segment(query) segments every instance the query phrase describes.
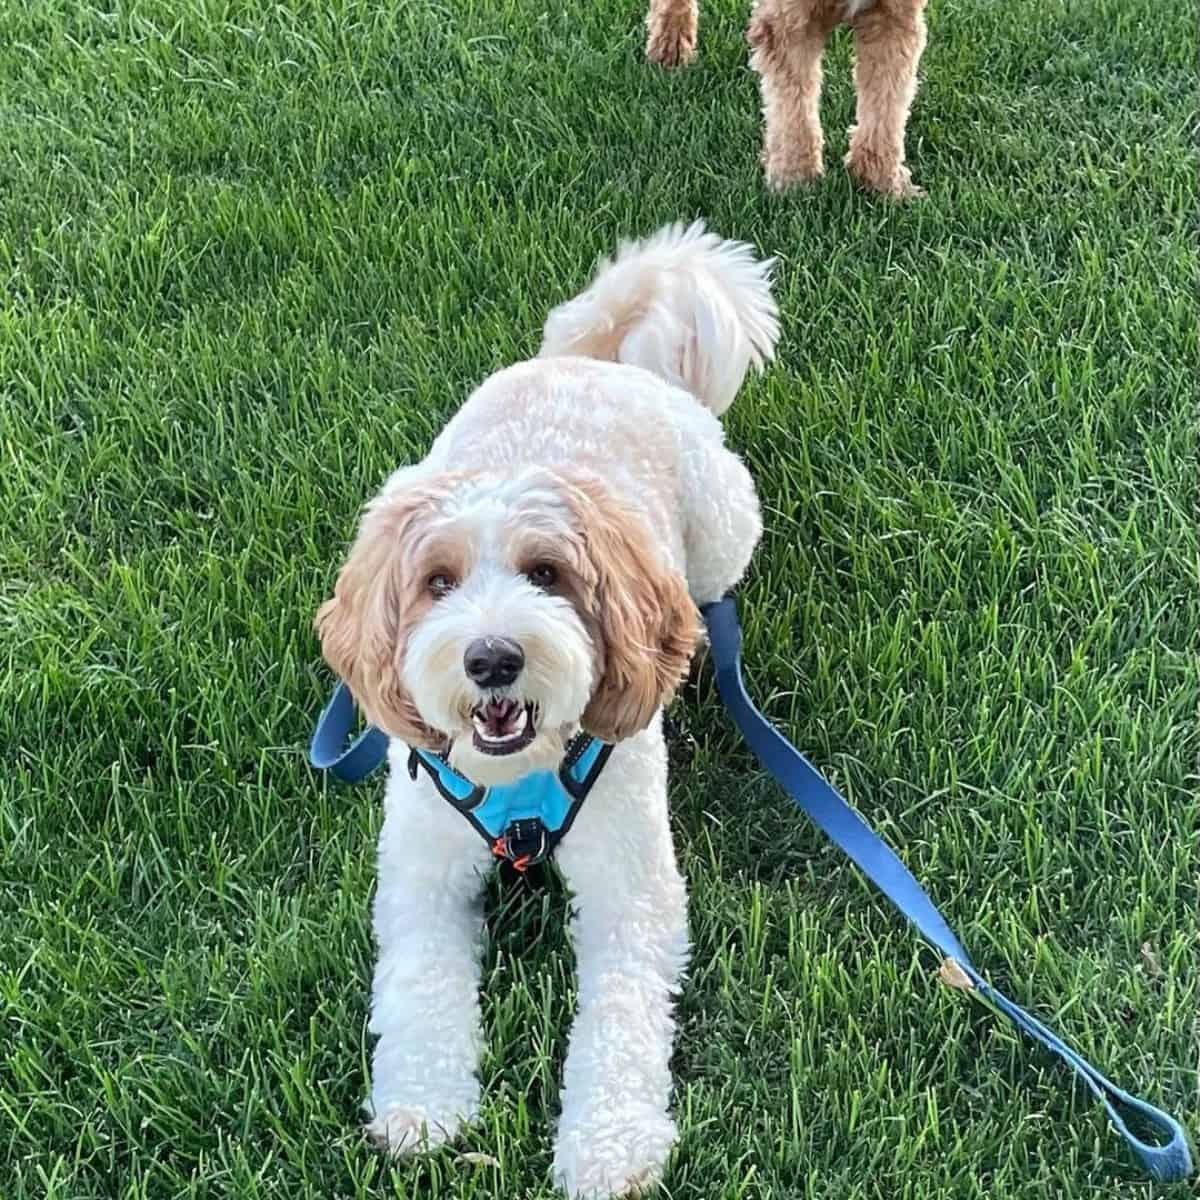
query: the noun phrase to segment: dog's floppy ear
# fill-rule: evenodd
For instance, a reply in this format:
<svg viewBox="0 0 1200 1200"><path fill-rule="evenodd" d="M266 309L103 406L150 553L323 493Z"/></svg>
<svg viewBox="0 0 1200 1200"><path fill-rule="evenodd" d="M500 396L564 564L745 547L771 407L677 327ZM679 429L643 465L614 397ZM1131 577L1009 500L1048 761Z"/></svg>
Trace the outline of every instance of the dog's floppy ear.
<svg viewBox="0 0 1200 1200"><path fill-rule="evenodd" d="M616 742L646 728L657 710L669 700L686 672L700 635L699 617L682 575L664 564L642 517L617 499L605 485L592 476L567 479L567 498L577 522L590 590L585 618L598 642L599 677L581 721L586 731L607 742Z"/></svg>
<svg viewBox="0 0 1200 1200"><path fill-rule="evenodd" d="M324 659L347 684L359 705L374 724L411 745L439 748L443 740L423 722L400 677L408 633L427 602L420 582L407 559L418 522L431 506L430 492L417 486L391 486L369 506L363 516L357 535L335 584L334 595L320 606L315 622Z"/></svg>

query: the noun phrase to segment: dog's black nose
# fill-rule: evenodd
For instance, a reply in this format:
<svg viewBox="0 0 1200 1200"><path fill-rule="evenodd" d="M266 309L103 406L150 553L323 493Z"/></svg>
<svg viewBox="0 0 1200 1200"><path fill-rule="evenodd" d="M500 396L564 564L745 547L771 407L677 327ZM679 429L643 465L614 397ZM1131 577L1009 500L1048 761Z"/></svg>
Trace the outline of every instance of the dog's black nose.
<svg viewBox="0 0 1200 1200"><path fill-rule="evenodd" d="M464 668L468 677L481 687L490 688L505 687L514 682L525 665L525 657L520 645L508 639L497 637L478 638L468 646L464 655Z"/></svg>

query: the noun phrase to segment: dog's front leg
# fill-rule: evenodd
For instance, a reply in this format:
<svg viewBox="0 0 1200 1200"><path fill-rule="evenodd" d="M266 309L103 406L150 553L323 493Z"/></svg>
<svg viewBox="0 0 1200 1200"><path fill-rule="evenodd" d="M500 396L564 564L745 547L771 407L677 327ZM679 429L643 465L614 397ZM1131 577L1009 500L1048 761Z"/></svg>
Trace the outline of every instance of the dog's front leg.
<svg viewBox="0 0 1200 1200"><path fill-rule="evenodd" d="M576 914L572 926L578 969L578 1009L565 1065L561 1116L554 1158L556 1178L573 1198L633 1195L658 1181L677 1133L668 1110L671 1088L670 1062L675 1028L673 1002L687 958L686 889L675 863L667 816L665 750L657 723L653 731L619 747L563 844L557 859L575 896Z"/></svg>
<svg viewBox="0 0 1200 1200"><path fill-rule="evenodd" d="M389 784L388 808L379 842L379 880L373 919L380 954L373 979L370 1031L379 1037L374 1051L368 1135L394 1154L429 1149L448 1140L478 1111L479 1085L476 1073L480 1050L479 961L482 924L482 871L489 859L477 834L440 799L425 794L426 788L394 773Z"/></svg>
<svg viewBox="0 0 1200 1200"><path fill-rule="evenodd" d="M856 124L850 131L850 147L844 161L849 171L864 187L902 200L925 195L912 181L910 170L905 164L905 130L917 86L918 65L926 43L925 0L912 0L901 7L873 7L855 21L855 58L854 75L857 93Z"/></svg>

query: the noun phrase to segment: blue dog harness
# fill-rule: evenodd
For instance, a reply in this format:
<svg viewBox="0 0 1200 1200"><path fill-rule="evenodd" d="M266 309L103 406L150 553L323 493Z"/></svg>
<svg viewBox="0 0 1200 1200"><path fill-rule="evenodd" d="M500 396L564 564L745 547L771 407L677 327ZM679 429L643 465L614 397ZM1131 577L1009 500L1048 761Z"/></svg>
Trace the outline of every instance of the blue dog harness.
<svg viewBox="0 0 1200 1200"><path fill-rule="evenodd" d="M415 748L410 751L408 771L415 781L419 768L424 768L440 795L478 831L497 857L508 860L519 872L547 858L568 831L614 747L582 732L571 741L558 771L535 771L508 785L480 787L452 769L445 756Z"/></svg>
<svg viewBox="0 0 1200 1200"><path fill-rule="evenodd" d="M747 694L741 676L741 633L734 599L728 597L703 608L720 697L754 754L794 802L841 849L944 956L941 977L949 984L969 991L1064 1061L1103 1104L1110 1121L1152 1178L1175 1182L1191 1175L1192 1163L1186 1135L1180 1123L1163 1111L1117 1087L1069 1045L985 980L935 904L893 851L841 795L764 717ZM583 735L573 742L558 773L538 772L508 788L483 789L460 777L441 757L416 749L410 756L410 774L424 766L442 795L468 818L498 854L522 868L550 853L568 828L612 748ZM353 783L374 769L386 756L387 736L370 727L347 748L344 743L353 725L353 701L342 682L319 719L309 755L313 764ZM1130 1130L1119 1110L1130 1111L1161 1135L1162 1145L1143 1141Z"/></svg>
<svg viewBox="0 0 1200 1200"><path fill-rule="evenodd" d="M532 772L511 784L487 787L478 786L455 770L444 755L411 747L407 768L413 780L423 768L439 793L482 836L494 854L521 871L549 857L570 828L614 747L582 732L570 741L559 769ZM357 783L382 763L387 754L388 736L376 727L369 727L347 746L345 742L354 724L354 703L347 685L340 681L317 723L310 750L310 761L318 768L328 770L344 782Z"/></svg>

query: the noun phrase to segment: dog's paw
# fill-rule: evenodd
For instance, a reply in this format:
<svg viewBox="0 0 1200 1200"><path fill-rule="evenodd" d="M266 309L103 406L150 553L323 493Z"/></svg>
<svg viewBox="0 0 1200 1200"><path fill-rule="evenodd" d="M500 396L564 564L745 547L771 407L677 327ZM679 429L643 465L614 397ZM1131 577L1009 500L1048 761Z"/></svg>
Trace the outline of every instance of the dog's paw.
<svg viewBox="0 0 1200 1200"><path fill-rule="evenodd" d="M405 1156L430 1151L452 1140L457 1133L460 1123L459 1119L440 1120L433 1118L422 1108L390 1107L364 1125L364 1132L376 1147L395 1156Z"/></svg>
<svg viewBox="0 0 1200 1200"><path fill-rule="evenodd" d="M817 183L824 175L824 167L821 159L802 161L773 161L768 159L765 164L765 178L768 189L778 193L803 185Z"/></svg>
<svg viewBox="0 0 1200 1200"><path fill-rule="evenodd" d="M767 188L774 192L783 192L793 187L818 182L824 175L823 139L819 136L808 136L799 130L787 130L781 137L778 130L767 129L761 154L761 159Z"/></svg>
<svg viewBox="0 0 1200 1200"><path fill-rule="evenodd" d="M650 20L646 48L646 60L668 68L687 65L695 58L697 35L695 21L687 18Z"/></svg>
<svg viewBox="0 0 1200 1200"><path fill-rule="evenodd" d="M912 182L910 169L895 160L889 160L856 145L855 131L851 128L851 148L844 160L844 164L851 175L863 188L897 200L907 200L921 198L926 195L925 191Z"/></svg>
<svg viewBox="0 0 1200 1200"><path fill-rule="evenodd" d="M850 173L860 186L881 196L898 201L905 201L924 198L927 192L912 182L910 172L902 166L889 174L873 174L864 172L856 168L855 164L848 162Z"/></svg>
<svg viewBox="0 0 1200 1200"><path fill-rule="evenodd" d="M903 167L901 176L897 178L886 194L895 199L902 200L921 199L927 196L926 190L914 183L908 170Z"/></svg>
<svg viewBox="0 0 1200 1200"><path fill-rule="evenodd" d="M666 1114L655 1110L628 1111L618 1114L607 1112L596 1115L595 1119L574 1123L570 1129L560 1129L555 1148L554 1161L555 1180L573 1200L607 1200L611 1197L641 1197L653 1191L659 1182L677 1136L675 1125Z"/></svg>

